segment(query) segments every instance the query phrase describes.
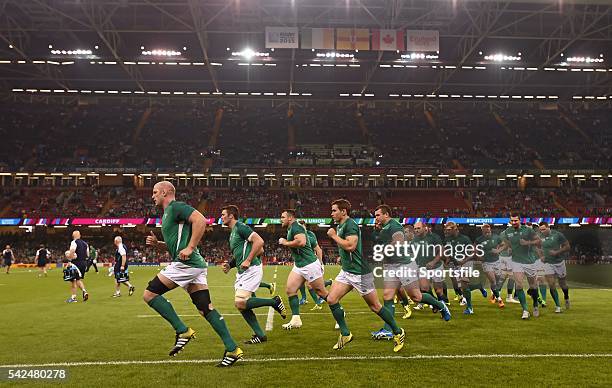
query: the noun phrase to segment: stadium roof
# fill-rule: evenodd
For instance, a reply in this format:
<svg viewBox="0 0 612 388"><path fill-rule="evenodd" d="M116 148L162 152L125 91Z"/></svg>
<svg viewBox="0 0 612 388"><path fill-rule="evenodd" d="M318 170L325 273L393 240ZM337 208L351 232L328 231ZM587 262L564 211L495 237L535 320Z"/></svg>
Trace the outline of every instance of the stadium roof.
<svg viewBox="0 0 612 388"><path fill-rule="evenodd" d="M13 90L49 90L51 94L71 91L111 91L140 92L152 97L161 96L162 91L172 93L235 93L236 98L242 93L281 93L325 99L371 95L377 99L403 95L518 96L554 95L565 101L577 96L609 97L612 71L606 64L612 41L612 4L603 0L548 1L542 0L519 1L429 0L264 0L259 1L219 0L30 0L0 0L0 92L11 95ZM353 51L351 59L316 57L332 50L285 49L265 49L265 26L390 29L439 31L439 58L428 60L403 60L396 51ZM180 52L178 59L143 57L142 51L164 49ZM230 54L247 48L268 53L267 57L242 60ZM484 56L499 53L521 57L520 61L509 63L490 63ZM571 56L601 58L604 62L575 65L565 62ZM77 50L93 50L91 55L54 55L51 50Z"/></svg>

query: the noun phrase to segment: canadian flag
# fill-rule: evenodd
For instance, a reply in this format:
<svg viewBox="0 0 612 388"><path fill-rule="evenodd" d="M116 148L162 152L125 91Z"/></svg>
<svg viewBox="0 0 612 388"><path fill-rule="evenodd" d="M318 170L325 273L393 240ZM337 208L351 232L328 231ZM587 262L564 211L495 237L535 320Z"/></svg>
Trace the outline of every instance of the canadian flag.
<svg viewBox="0 0 612 388"><path fill-rule="evenodd" d="M372 39L372 50L379 51L388 51L405 50L405 44L404 31L400 30L379 29L373 30Z"/></svg>

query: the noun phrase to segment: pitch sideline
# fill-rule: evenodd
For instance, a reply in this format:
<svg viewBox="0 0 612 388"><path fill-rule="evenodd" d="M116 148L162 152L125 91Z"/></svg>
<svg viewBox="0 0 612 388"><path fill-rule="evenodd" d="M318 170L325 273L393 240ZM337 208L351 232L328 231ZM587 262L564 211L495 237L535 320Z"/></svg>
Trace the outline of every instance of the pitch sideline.
<svg viewBox="0 0 612 388"><path fill-rule="evenodd" d="M495 359L518 358L522 359L539 358L612 358L612 353L606 353L599 354L595 353L576 354L566 353L553 353L551 354L466 354L395 356L345 356L323 357L296 357L262 358L244 359L239 362L244 363L288 362L297 361L376 361L399 360L420 360L443 359ZM107 361L65 362L57 363L0 365L0 368L69 367L84 366L103 366L136 365L179 364L199 364L218 363L219 359L200 359L186 360L166 359L164 360L141 360Z"/></svg>

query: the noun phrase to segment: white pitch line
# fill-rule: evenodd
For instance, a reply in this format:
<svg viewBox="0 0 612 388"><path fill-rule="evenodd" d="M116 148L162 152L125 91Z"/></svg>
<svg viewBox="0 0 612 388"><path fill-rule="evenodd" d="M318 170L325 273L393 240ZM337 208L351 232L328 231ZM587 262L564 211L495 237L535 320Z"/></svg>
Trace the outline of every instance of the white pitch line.
<svg viewBox="0 0 612 388"><path fill-rule="evenodd" d="M322 315L329 316L332 314L329 312L300 312L300 316L305 315ZM373 314L371 311L357 311L355 312L349 312L345 314L348 316L352 315ZM144 314L135 316L138 318L152 318L161 317L160 315L154 314ZM199 317L202 315L196 314L178 314L179 317ZM222 316L242 316L242 314L238 313L223 313ZM268 316L268 313L256 313L257 316ZM401 315L401 313L396 313L396 315Z"/></svg>
<svg viewBox="0 0 612 388"><path fill-rule="evenodd" d="M275 312L273 308L269 307L267 315L267 318L265 327L265 331L272 331L273 329L274 314ZM277 273L278 267L277 265L274 270L273 281L275 282L277 277Z"/></svg>
<svg viewBox="0 0 612 388"><path fill-rule="evenodd" d="M536 358L611 358L612 354L608 353L599 354L595 353L584 354L560 353L553 353L551 354L465 354L396 356L344 356L322 357L296 357L262 358L244 359L239 362L244 363L288 362L299 361L358 361L362 360L373 361L402 360L420 360L443 359L505 359L510 358L514 359L519 358L525 359ZM167 359L163 360L141 360L66 362L37 364L24 364L0 365L0 368L22 368L45 367L65 367L88 366L144 365L171 364L197 364L218 363L219 359L202 359L186 360Z"/></svg>

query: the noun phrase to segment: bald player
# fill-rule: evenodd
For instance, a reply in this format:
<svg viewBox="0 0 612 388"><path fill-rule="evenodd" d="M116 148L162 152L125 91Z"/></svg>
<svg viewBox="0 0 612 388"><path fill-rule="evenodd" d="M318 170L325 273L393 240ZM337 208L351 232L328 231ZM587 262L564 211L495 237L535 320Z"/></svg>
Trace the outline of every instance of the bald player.
<svg viewBox="0 0 612 388"><path fill-rule="evenodd" d="M87 243L81 239L80 231L76 230L72 234L72 239L68 252L66 252L66 257L77 270L74 277L70 280L71 284L71 297L66 301L69 303L73 303L77 301L76 296L76 291L77 287L81 289L82 293L83 303L89 299L89 295L85 287L83 280L85 276L89 254L89 248Z"/></svg>
<svg viewBox="0 0 612 388"><path fill-rule="evenodd" d="M130 283L129 278L128 266L127 257L127 251L121 236L116 236L114 239L114 244L116 248L115 257L114 273L115 279L115 292L112 297L121 297L120 285L123 284L128 287L129 296L132 296L136 288Z"/></svg>
<svg viewBox="0 0 612 388"><path fill-rule="evenodd" d="M207 222L203 215L195 209L183 202L176 201L176 192L174 187L169 181L160 181L153 187L152 198L156 206L163 208L164 212L161 227L164 241L159 241L153 232L146 238L146 244L159 250L169 252L172 262L150 281L144 293L143 298L145 302L171 324L176 333L174 346L168 354L175 357L195 336L195 331L184 324L168 300L164 298L163 294L178 287L183 288L189 295L200 314L206 319L223 342L225 347L224 356L216 367L230 367L243 357L243 353L231 336L224 320L220 313L213 307L207 282L207 264L199 252L198 244L204 233Z"/></svg>

